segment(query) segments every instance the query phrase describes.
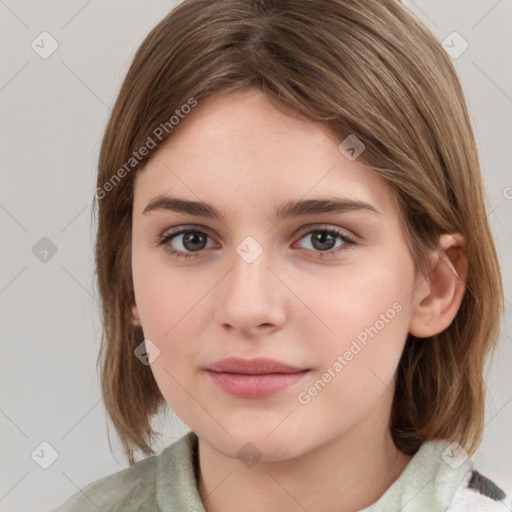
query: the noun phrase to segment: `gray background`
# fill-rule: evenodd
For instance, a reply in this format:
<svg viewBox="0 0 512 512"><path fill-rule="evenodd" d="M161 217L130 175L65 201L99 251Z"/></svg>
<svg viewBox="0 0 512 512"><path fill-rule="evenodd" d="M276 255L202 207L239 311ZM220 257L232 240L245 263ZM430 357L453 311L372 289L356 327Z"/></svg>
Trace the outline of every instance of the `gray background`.
<svg viewBox="0 0 512 512"><path fill-rule="evenodd" d="M176 4L171 1L125 1L73 0L68 2L0 0L0 38L3 56L0 62L1 162L0 218L3 246L0 274L0 312L2 325L0 426L2 437L0 511L42 511L54 508L91 481L126 467L117 437L110 428L115 459L110 451L96 363L100 332L97 298L93 277L93 246L95 227L91 222L91 203L95 185L95 167L102 133L113 101L136 48L154 25ZM406 4L442 42L455 30L469 43L469 48L454 61L462 79L476 133L489 199L489 217L497 242L503 269L507 303L500 344L487 372L489 392L484 440L473 460L479 469L503 485L512 484L512 377L511 320L512 184L511 163L512 87L512 0L478 0L460 1L406 0ZM171 415L154 424L164 434L157 452L189 430ZM49 32L60 46L45 60L30 47L43 30ZM40 443L48 442L58 456L46 470L39 466L52 462L52 449ZM46 236L57 249L56 254L40 252L49 246Z"/></svg>

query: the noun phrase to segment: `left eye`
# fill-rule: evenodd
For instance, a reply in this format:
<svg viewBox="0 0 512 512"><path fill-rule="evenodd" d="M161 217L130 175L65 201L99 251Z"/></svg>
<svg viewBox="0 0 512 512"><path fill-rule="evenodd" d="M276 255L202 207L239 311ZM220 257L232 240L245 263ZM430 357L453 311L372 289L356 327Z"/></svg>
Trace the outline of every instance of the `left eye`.
<svg viewBox="0 0 512 512"><path fill-rule="evenodd" d="M353 239L341 232L333 229L316 229L308 232L300 238L302 239L300 240L309 238L311 241L311 245L308 249L316 250L322 252L329 252L334 250L343 245L352 244L356 242ZM336 240L340 240L340 244L336 245Z"/></svg>

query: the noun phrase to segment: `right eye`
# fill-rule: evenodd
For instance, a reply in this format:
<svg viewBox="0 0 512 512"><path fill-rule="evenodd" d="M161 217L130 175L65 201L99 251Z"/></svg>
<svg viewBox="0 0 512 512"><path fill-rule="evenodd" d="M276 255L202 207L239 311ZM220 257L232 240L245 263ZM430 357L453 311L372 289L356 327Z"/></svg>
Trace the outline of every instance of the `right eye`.
<svg viewBox="0 0 512 512"><path fill-rule="evenodd" d="M168 254L174 257L182 257L186 258L197 257L201 251L206 248L210 248L212 245L208 246L207 242L210 237L205 233L196 229L180 229L169 232L161 239L160 244Z"/></svg>

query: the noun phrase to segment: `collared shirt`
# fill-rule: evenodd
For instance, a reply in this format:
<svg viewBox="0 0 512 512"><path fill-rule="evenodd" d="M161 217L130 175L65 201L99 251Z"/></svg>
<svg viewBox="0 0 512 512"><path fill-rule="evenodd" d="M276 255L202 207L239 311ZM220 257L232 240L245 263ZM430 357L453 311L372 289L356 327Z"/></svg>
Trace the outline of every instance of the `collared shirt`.
<svg viewBox="0 0 512 512"><path fill-rule="evenodd" d="M159 454L140 461L130 467L91 483L71 497L53 512L164 512L206 512L199 494L196 473L198 450L198 438L194 432L190 431ZM512 508L511 496L473 468L472 462L455 444L437 440L423 443L400 476L377 501L359 512L510 512Z"/></svg>

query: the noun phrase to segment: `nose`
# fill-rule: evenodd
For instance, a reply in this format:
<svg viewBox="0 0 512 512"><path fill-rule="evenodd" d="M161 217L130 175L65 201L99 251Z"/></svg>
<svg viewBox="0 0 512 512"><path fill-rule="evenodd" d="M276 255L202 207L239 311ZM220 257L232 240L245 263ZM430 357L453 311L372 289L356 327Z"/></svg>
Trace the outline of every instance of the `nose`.
<svg viewBox="0 0 512 512"><path fill-rule="evenodd" d="M268 253L264 250L261 255L252 262L235 253L232 259L232 267L223 280L223 284L218 289L218 307L216 311L217 321L225 331L232 331L250 337L271 333L281 328L286 321L287 307L287 288L277 276L280 272L272 262Z"/></svg>

